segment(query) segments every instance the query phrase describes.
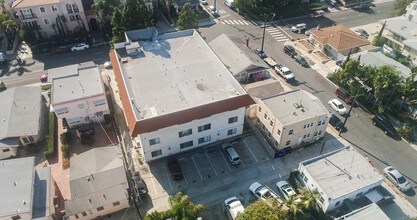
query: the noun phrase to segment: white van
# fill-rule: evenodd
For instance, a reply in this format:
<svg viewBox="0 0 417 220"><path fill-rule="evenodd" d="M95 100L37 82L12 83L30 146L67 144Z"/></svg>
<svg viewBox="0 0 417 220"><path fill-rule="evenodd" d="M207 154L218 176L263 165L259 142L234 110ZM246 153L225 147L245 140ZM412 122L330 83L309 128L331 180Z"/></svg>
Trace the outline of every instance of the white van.
<svg viewBox="0 0 417 220"><path fill-rule="evenodd" d="M227 211L227 213L230 218L230 219L235 220L238 214L244 212L244 208L242 204L237 197L233 197L226 199L224 203L225 207Z"/></svg>
<svg viewBox="0 0 417 220"><path fill-rule="evenodd" d="M234 9L234 0L225 0L224 3L225 5L232 9Z"/></svg>
<svg viewBox="0 0 417 220"><path fill-rule="evenodd" d="M306 29L306 25L305 23L302 23L295 25L291 27L291 31L292 31L299 34L304 30Z"/></svg>

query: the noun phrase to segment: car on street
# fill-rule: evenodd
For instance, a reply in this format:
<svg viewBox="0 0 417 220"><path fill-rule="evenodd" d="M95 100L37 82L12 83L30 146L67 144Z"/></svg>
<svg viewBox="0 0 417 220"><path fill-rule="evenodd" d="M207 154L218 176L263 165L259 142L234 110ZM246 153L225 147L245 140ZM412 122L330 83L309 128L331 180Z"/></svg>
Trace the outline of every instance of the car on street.
<svg viewBox="0 0 417 220"><path fill-rule="evenodd" d="M208 5L208 4L207 0L200 0L200 3L203 5Z"/></svg>
<svg viewBox="0 0 417 220"><path fill-rule="evenodd" d="M361 4L354 6L354 9L358 10L362 10L369 9L371 5L369 4Z"/></svg>
<svg viewBox="0 0 417 220"><path fill-rule="evenodd" d="M304 57L300 55L297 55L293 57L297 63L298 63L302 66L307 68L308 66L309 68L309 65L305 58Z"/></svg>
<svg viewBox="0 0 417 220"><path fill-rule="evenodd" d="M54 54L60 54L67 53L68 51L68 47L66 46L58 46L60 47L56 47L51 50L51 53Z"/></svg>
<svg viewBox="0 0 417 220"><path fill-rule="evenodd" d="M167 165L169 170L171 174L172 179L175 180L181 180L183 177L182 169L181 168L177 158L173 157L172 157L167 160Z"/></svg>
<svg viewBox="0 0 417 220"><path fill-rule="evenodd" d="M76 46L71 47L71 51L79 51L87 49L90 47L88 44L84 43L79 43L75 45Z"/></svg>
<svg viewBox="0 0 417 220"><path fill-rule="evenodd" d="M0 81L0 91L6 90L7 87L6 86L4 83L5 82Z"/></svg>
<svg viewBox="0 0 417 220"><path fill-rule="evenodd" d="M311 19L312 18L316 18L321 17L325 15L325 12L322 10L317 10L319 11L315 11L309 15Z"/></svg>
<svg viewBox="0 0 417 220"><path fill-rule="evenodd" d="M330 99L328 103L330 107L334 110L339 114L342 115L342 116L347 114L348 112L344 105L342 104L340 100L336 99Z"/></svg>
<svg viewBox="0 0 417 220"><path fill-rule="evenodd" d="M241 162L240 158L236 151L231 143L227 142L221 145L221 147L223 150L229 162L233 165L239 165Z"/></svg>
<svg viewBox="0 0 417 220"><path fill-rule="evenodd" d="M279 64L274 67L274 68L276 72L277 73L281 76L287 81L290 81L295 79L295 75L293 73L289 68L284 66L280 64Z"/></svg>
<svg viewBox="0 0 417 220"><path fill-rule="evenodd" d="M336 0L327 0L327 3L333 7L337 6L337 4Z"/></svg>
<svg viewBox="0 0 417 220"><path fill-rule="evenodd" d="M356 34L365 38L368 38L369 36L369 35L364 29L358 28L353 31L356 33Z"/></svg>
<svg viewBox="0 0 417 220"><path fill-rule="evenodd" d="M97 40L91 45L95 48L102 46L110 44L109 43L109 42L102 40Z"/></svg>
<svg viewBox="0 0 417 220"><path fill-rule="evenodd" d="M254 49L255 53L262 59L266 58L267 56L265 52L259 48L255 48L257 49Z"/></svg>
<svg viewBox="0 0 417 220"><path fill-rule="evenodd" d="M44 75L43 73L40 77L40 81L44 83L45 82L47 82L47 78L48 76L46 72Z"/></svg>
<svg viewBox="0 0 417 220"><path fill-rule="evenodd" d="M214 8L215 7L210 5L209 7L208 7L211 14L215 17L216 17L220 14L218 14L218 10Z"/></svg>
<svg viewBox="0 0 417 220"><path fill-rule="evenodd" d="M299 33L297 34L303 33L301 32L307 28L307 27L305 23L299 23L301 24L297 24L291 27L291 31L295 33Z"/></svg>
<svg viewBox="0 0 417 220"><path fill-rule="evenodd" d="M337 116L335 114L331 114L331 116L329 120L329 124L333 127L338 131L340 131L345 132L346 130L346 129L343 125L343 123L341 119Z"/></svg>
<svg viewBox="0 0 417 220"><path fill-rule="evenodd" d="M293 188L291 186L287 181L280 181L276 183L276 185L281 194L283 195L286 200L289 200L292 196L296 196L297 195ZM301 201L298 197L295 201L296 203L301 202Z"/></svg>
<svg viewBox="0 0 417 220"><path fill-rule="evenodd" d="M353 98L352 98L347 90L343 88L340 87L336 89L335 93L337 97L343 100L346 104L351 105L353 104Z"/></svg>
<svg viewBox="0 0 417 220"><path fill-rule="evenodd" d="M372 115L371 118L373 125L374 125L380 128L385 134L390 136L394 138L395 139L399 140L401 139L396 130L389 120L385 116L381 115Z"/></svg>
<svg viewBox="0 0 417 220"><path fill-rule="evenodd" d="M293 57L297 55L297 53L294 47L290 45L284 45L283 50L283 51L291 57Z"/></svg>
<svg viewBox="0 0 417 220"><path fill-rule="evenodd" d="M397 170L391 166L387 166L389 167L384 168L383 173L384 171L384 176L387 178L396 185L397 188L402 191L405 192L411 189L411 185L409 181L405 178L403 174L402 174Z"/></svg>
<svg viewBox="0 0 417 220"><path fill-rule="evenodd" d="M224 201L224 206L225 204L226 211L229 217L233 220L235 220L238 214L244 212L244 208L242 204L238 198L236 197L230 197Z"/></svg>
<svg viewBox="0 0 417 220"><path fill-rule="evenodd" d="M103 65L105 69L111 69L112 67L112 65L110 61L106 61Z"/></svg>

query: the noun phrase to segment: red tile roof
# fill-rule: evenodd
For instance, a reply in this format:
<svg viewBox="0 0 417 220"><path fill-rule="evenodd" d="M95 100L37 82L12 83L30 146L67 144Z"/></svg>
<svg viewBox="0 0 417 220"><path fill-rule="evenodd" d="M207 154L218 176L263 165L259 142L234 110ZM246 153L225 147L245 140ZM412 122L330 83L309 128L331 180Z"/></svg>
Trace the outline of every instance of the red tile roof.
<svg viewBox="0 0 417 220"><path fill-rule="evenodd" d="M334 26L318 29L320 30L315 30L311 33L315 39L323 45L327 44L334 48L338 51L342 51L348 49L367 45L370 43L366 39L358 35L354 32L346 27L341 25L336 25L338 26Z"/></svg>

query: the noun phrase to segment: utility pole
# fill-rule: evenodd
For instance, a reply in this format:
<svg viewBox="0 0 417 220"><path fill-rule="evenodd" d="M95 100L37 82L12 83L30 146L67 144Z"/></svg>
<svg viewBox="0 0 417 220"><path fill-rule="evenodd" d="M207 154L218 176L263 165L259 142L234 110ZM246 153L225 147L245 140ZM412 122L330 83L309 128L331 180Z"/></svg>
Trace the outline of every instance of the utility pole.
<svg viewBox="0 0 417 220"><path fill-rule="evenodd" d="M216 5L216 0L214 0L214 12L216 13L217 12Z"/></svg>
<svg viewBox="0 0 417 220"><path fill-rule="evenodd" d="M264 46L265 34L266 30L267 16L264 21L263 29L263 33L262 42L261 51L263 51ZM272 20L274 19L275 15L275 13L274 13L271 19Z"/></svg>

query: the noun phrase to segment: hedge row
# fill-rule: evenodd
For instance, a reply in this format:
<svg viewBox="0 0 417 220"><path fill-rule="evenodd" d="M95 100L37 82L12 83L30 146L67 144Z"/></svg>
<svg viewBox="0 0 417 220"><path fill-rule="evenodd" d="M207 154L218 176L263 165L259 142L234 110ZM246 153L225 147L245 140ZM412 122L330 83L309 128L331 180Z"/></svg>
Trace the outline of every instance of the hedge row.
<svg viewBox="0 0 417 220"><path fill-rule="evenodd" d="M47 158L50 158L54 156L56 151L57 137L57 119L55 113L51 112L50 114L49 112L49 120L48 135L46 144L44 154Z"/></svg>

